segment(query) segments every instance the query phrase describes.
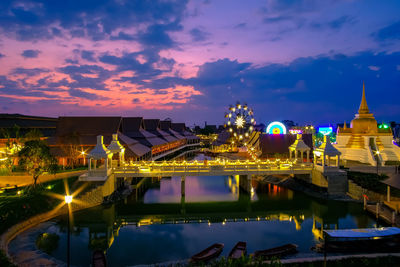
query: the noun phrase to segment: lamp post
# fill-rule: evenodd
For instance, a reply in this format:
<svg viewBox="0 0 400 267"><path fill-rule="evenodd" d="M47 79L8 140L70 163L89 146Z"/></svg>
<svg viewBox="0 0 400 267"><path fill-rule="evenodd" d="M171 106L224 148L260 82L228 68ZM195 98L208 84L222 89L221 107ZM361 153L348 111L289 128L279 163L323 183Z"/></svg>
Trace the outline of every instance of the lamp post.
<svg viewBox="0 0 400 267"><path fill-rule="evenodd" d="M377 166L376 164L377 168L376 170L377 172L377 176L379 173L378 174L379 162L379 158L380 152L378 151L376 151L377 159Z"/></svg>
<svg viewBox="0 0 400 267"><path fill-rule="evenodd" d="M68 211L67 232L68 230L67 239L67 266L69 267L70 265L70 215L69 215L71 211L70 206L71 201L72 203L72 196L70 195L65 195L65 202L68 206Z"/></svg>
<svg viewBox="0 0 400 267"><path fill-rule="evenodd" d="M85 158L85 153L86 155L85 151L81 151L81 154L83 158L83 165L86 165Z"/></svg>

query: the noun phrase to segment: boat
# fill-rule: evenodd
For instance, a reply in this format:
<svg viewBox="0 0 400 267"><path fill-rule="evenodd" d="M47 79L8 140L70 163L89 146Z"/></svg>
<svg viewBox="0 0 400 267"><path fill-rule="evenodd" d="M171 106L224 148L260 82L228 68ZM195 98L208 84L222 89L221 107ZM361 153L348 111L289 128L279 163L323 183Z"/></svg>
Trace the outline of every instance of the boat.
<svg viewBox="0 0 400 267"><path fill-rule="evenodd" d="M200 252L192 256L191 259L192 262L199 262L208 261L219 256L221 253L224 247L224 244L220 243L216 243L214 244Z"/></svg>
<svg viewBox="0 0 400 267"><path fill-rule="evenodd" d="M268 249L255 251L253 256L256 258L263 258L280 257L291 254L297 253L297 248L299 247L295 244L285 244L285 245Z"/></svg>
<svg viewBox="0 0 400 267"><path fill-rule="evenodd" d="M232 249L229 254L228 258L231 259L238 259L242 257L242 256L246 256L247 252L247 243L245 242L239 241L241 242L237 242L235 246Z"/></svg>
<svg viewBox="0 0 400 267"><path fill-rule="evenodd" d="M100 250L95 250L92 255L92 266L95 267L106 267L107 265L106 258L104 252Z"/></svg>
<svg viewBox="0 0 400 267"><path fill-rule="evenodd" d="M380 228L345 229L339 230L324 230L324 240L320 243L316 245L316 250L319 252L327 251L336 252L400 252L400 228L396 227L382 227Z"/></svg>

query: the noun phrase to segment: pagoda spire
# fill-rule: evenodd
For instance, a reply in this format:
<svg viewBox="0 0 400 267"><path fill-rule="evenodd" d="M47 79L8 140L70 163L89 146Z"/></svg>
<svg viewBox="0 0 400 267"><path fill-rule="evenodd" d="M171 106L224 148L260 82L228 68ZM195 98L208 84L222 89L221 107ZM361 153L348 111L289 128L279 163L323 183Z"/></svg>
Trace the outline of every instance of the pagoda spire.
<svg viewBox="0 0 400 267"><path fill-rule="evenodd" d="M344 124L343 129L347 129L346 121L344 121Z"/></svg>
<svg viewBox="0 0 400 267"><path fill-rule="evenodd" d="M370 113L369 110L366 100L365 93L365 84L363 80L363 90L361 103L359 109L358 114L368 114Z"/></svg>

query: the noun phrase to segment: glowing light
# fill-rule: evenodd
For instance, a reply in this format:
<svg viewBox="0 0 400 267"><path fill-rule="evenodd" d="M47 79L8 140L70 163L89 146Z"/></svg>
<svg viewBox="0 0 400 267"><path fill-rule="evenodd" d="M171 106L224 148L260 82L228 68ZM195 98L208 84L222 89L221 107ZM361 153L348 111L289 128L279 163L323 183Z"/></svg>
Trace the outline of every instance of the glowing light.
<svg viewBox="0 0 400 267"><path fill-rule="evenodd" d="M388 129L389 127L389 125L384 123L381 124L377 127L380 129Z"/></svg>
<svg viewBox="0 0 400 267"><path fill-rule="evenodd" d="M274 121L269 124L266 130L266 133L275 135L280 134L286 134L286 129L285 125L280 122L276 121Z"/></svg>
<svg viewBox="0 0 400 267"><path fill-rule="evenodd" d="M333 128L331 127L319 127L318 130L318 132L324 135L328 135L332 133L333 132Z"/></svg>
<svg viewBox="0 0 400 267"><path fill-rule="evenodd" d="M245 121L243 117L239 116L236 118L236 119L235 123L238 128L243 128L245 124Z"/></svg>
<svg viewBox="0 0 400 267"><path fill-rule="evenodd" d="M294 134L301 134L304 132L300 129L291 129L290 128L289 133Z"/></svg>
<svg viewBox="0 0 400 267"><path fill-rule="evenodd" d="M72 197L73 199L72 195L65 195L64 199L66 204L70 204L72 201Z"/></svg>

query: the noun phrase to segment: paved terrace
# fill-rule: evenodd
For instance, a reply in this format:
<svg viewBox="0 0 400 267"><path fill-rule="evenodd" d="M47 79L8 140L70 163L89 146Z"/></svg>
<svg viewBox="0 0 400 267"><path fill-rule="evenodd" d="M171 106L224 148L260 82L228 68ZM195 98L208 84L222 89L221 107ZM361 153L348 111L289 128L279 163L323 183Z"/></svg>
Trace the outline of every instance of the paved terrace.
<svg viewBox="0 0 400 267"><path fill-rule="evenodd" d="M313 167L312 163L295 163L292 161L271 161L267 160L263 161L259 160L253 161L248 160L244 161L211 160L209 161L204 161L178 162L174 161L154 162L155 161L147 162L144 161L136 163L126 164L120 167L114 167L111 172L117 177L137 177L180 176L209 176L232 175L261 175L284 174L310 174ZM99 176L99 171L95 171L95 173L89 172L89 176Z"/></svg>

